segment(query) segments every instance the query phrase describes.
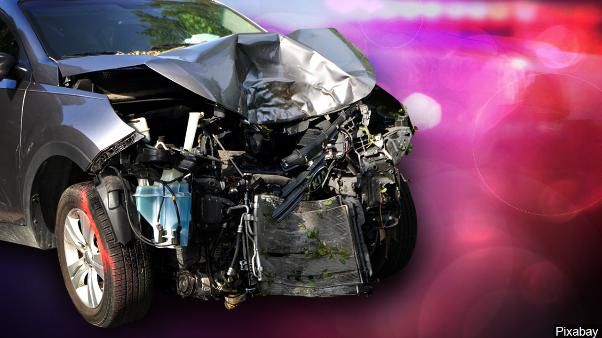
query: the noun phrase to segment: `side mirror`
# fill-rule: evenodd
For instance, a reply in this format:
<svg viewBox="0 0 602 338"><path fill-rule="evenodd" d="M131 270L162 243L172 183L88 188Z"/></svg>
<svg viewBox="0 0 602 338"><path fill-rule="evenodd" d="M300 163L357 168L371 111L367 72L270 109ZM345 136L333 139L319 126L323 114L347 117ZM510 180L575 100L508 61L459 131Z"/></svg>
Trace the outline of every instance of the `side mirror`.
<svg viewBox="0 0 602 338"><path fill-rule="evenodd" d="M0 80L3 80L12 70L15 66L16 64L16 60L12 55L0 52Z"/></svg>

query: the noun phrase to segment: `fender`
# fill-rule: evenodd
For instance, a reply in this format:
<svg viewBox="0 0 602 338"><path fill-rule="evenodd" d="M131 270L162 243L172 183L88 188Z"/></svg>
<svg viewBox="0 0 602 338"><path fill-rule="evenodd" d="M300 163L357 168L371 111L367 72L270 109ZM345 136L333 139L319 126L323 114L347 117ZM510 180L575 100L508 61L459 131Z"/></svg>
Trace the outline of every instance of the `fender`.
<svg viewBox="0 0 602 338"><path fill-rule="evenodd" d="M46 160L52 157L58 156L68 158L82 170L91 161L83 152L71 144L62 142L53 142L44 145L38 150L31 160L23 178L22 190L22 206L25 218L25 224L21 224L21 226L25 225L30 228L36 243L29 245L44 249L48 249L54 247L54 242L53 235L48 229L44 221L35 217L32 208L32 191L35 178L38 171Z"/></svg>
<svg viewBox="0 0 602 338"><path fill-rule="evenodd" d="M125 147L124 139L136 142L135 131L121 120L115 112L106 96L98 94L37 83L33 83L27 93L22 114L22 124L19 151L19 171L25 176L17 178L21 181L21 201L27 226L33 229L40 247L48 247L48 240L53 237L43 222L35 222L31 206L32 200L32 187L37 173L45 161L56 156L67 158L77 165L84 172L90 172L90 167L100 159L108 159L106 154L116 154L114 145Z"/></svg>

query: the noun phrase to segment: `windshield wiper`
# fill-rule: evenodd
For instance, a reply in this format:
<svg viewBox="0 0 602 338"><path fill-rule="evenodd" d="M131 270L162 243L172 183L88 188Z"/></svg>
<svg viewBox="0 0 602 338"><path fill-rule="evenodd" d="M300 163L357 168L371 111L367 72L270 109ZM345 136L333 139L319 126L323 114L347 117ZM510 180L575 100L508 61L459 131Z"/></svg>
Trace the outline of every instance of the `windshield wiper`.
<svg viewBox="0 0 602 338"><path fill-rule="evenodd" d="M102 51L98 52L86 52L63 55L62 58L67 58L82 57L89 56L108 55L113 55L120 54L123 52L119 51Z"/></svg>
<svg viewBox="0 0 602 338"><path fill-rule="evenodd" d="M165 51L178 48L188 47L193 45L195 44L183 43L172 43L170 44L164 44L153 46L148 49L148 51Z"/></svg>

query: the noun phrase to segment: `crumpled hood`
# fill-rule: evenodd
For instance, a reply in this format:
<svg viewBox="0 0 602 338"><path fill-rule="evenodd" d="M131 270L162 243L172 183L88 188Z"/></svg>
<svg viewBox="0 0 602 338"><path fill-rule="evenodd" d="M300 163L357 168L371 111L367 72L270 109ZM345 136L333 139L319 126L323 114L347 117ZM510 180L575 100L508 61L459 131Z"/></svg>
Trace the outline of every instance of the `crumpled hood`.
<svg viewBox="0 0 602 338"><path fill-rule="evenodd" d="M199 45L169 51L157 56L94 56L61 60L58 65L64 77L99 71L145 65L154 71L187 89L230 110L240 113L252 123L264 124L291 121L334 112L362 99L371 93L376 83L373 69L364 55L334 29L297 30L287 36L274 33L242 34L229 36Z"/></svg>

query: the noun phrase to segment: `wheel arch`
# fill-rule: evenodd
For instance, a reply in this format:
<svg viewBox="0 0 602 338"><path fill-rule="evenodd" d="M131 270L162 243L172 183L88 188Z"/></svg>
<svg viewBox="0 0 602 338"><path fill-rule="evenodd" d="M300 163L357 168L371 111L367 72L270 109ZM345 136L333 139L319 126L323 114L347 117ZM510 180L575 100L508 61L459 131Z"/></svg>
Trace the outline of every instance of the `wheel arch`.
<svg viewBox="0 0 602 338"><path fill-rule="evenodd" d="M50 143L40 149L30 164L24 178L23 193L23 199L22 203L28 226L33 230L39 248L50 249L56 247L56 241L54 237L55 217L59 199L64 190L73 184L92 179L91 175L86 171L91 161L83 152L73 145L65 143Z"/></svg>
<svg viewBox="0 0 602 338"><path fill-rule="evenodd" d="M36 246L42 249L54 248L56 244L53 231L55 222L53 214L63 191L71 185L86 180L91 180L107 160L142 138L116 114L106 96L67 88L35 83L29 88L23 108L22 129L19 151L19 177L21 188L21 204L27 228L35 236Z"/></svg>

